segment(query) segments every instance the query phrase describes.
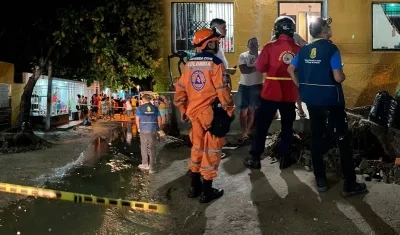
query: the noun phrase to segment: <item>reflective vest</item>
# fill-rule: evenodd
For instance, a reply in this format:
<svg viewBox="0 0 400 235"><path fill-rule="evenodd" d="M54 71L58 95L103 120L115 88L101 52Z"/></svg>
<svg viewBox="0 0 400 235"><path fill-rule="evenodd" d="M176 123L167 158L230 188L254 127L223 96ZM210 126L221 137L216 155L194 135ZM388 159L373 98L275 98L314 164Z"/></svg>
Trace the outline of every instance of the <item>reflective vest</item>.
<svg viewBox="0 0 400 235"><path fill-rule="evenodd" d="M156 106L150 103L146 103L142 105L140 105L137 109L137 114L139 115L139 119L140 131L143 132L157 132L159 128L158 123L159 110Z"/></svg>
<svg viewBox="0 0 400 235"><path fill-rule="evenodd" d="M331 66L331 58L338 50L335 44L328 40L321 39L304 46L300 51L298 57L298 64L297 68L298 72L299 88L300 96L303 102L310 105L325 106L342 106L345 104L342 86L334 80L333 73Z"/></svg>

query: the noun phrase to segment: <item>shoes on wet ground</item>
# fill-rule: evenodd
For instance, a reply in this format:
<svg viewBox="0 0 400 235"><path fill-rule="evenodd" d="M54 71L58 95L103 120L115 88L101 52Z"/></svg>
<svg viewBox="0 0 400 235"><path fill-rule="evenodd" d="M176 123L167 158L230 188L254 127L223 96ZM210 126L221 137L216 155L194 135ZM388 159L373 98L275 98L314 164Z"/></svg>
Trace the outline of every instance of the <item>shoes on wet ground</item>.
<svg viewBox="0 0 400 235"><path fill-rule="evenodd" d="M286 169L290 167L293 163L292 159L291 158L290 154L283 156L282 154L280 157L280 169Z"/></svg>
<svg viewBox="0 0 400 235"><path fill-rule="evenodd" d="M150 170L150 169L149 165L141 164L139 164L138 167L139 169L144 170Z"/></svg>
<svg viewBox="0 0 400 235"><path fill-rule="evenodd" d="M245 137L241 137L243 138L238 141L238 145L242 146L247 145L251 143L251 141L250 137L246 136Z"/></svg>
<svg viewBox="0 0 400 235"><path fill-rule="evenodd" d="M368 193L367 187L365 183L351 182L349 183L345 182L344 185L343 189L342 194L344 197L349 197L358 195Z"/></svg>
<svg viewBox="0 0 400 235"><path fill-rule="evenodd" d="M243 164L247 167L254 169L261 169L261 165L260 161L258 161L254 160L251 156L249 157L248 157L244 160Z"/></svg>
<svg viewBox="0 0 400 235"><path fill-rule="evenodd" d="M223 196L224 192L224 190L222 189L213 188L212 185L213 181L211 180L203 180L202 192L200 196L199 202L202 203L208 203L214 200L218 199Z"/></svg>
<svg viewBox="0 0 400 235"><path fill-rule="evenodd" d="M190 174L191 180L191 187L189 191L188 196L190 198L195 198L199 196L202 192L202 186L201 177L200 173L191 172Z"/></svg>
<svg viewBox="0 0 400 235"><path fill-rule="evenodd" d="M316 183L318 192L326 192L328 189L328 181L326 177L322 177L324 178L316 178Z"/></svg>

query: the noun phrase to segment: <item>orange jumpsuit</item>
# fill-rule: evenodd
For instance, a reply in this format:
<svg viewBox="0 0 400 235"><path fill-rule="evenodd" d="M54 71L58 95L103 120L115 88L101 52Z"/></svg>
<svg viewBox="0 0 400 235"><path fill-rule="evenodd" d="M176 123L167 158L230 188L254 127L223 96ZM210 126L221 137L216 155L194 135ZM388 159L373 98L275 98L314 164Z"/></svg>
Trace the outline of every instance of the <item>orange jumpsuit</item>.
<svg viewBox="0 0 400 235"><path fill-rule="evenodd" d="M234 105L229 84L229 79L225 74L225 67L222 61L213 54L208 52L201 52L190 59L185 66L184 72L175 86L175 91L174 103L179 109L182 114L186 114L192 124L192 128L190 132L190 138L192 143L191 156L191 160L189 163L189 167L192 172L201 174L205 180L213 180L217 175L217 171L221 160L222 148L225 142L225 138L219 138L211 134L208 130L211 125L213 118L213 110L211 105L216 98L218 98L223 107L227 112L229 116L232 116L234 111Z"/></svg>

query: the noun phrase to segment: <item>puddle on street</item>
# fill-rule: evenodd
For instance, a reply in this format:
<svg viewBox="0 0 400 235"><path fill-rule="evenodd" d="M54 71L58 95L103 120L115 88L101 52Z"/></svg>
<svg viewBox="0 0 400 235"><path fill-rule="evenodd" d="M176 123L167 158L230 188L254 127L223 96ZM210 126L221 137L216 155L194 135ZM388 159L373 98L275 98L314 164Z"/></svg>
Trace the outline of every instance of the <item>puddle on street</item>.
<svg viewBox="0 0 400 235"><path fill-rule="evenodd" d="M147 214L120 209L88 204L75 204L71 202L36 198L38 199L27 199L16 202L7 207L0 210L0 234L5 235L12 234L31 235L56 234L60 235L109 234L165 234L158 231L155 227L160 228L160 215L152 214ZM45 188L77 193L90 194L103 197L141 201L149 201L148 185L150 181L150 176L138 170L137 166L140 162L140 148L134 132L132 136L132 126L124 123L121 128L110 134L110 138L99 138L84 152L80 167L74 169L64 175L63 179L57 182L51 181L45 184Z"/></svg>

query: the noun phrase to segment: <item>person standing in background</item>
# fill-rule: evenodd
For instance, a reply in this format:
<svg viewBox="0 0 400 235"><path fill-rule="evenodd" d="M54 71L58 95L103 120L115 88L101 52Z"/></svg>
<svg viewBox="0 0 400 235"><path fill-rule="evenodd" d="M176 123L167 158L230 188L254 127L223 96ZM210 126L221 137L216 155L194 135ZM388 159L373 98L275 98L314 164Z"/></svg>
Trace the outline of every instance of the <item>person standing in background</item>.
<svg viewBox="0 0 400 235"><path fill-rule="evenodd" d="M165 96L160 96L159 99L159 108L158 106L161 115L163 127L166 123L166 109Z"/></svg>
<svg viewBox="0 0 400 235"><path fill-rule="evenodd" d="M253 125L254 117L256 108L259 104L261 91L262 90L263 76L260 72L256 71L255 62L260 52L259 50L259 43L257 38L254 37L249 39L247 45L249 50L240 54L239 59L240 78L238 92L239 99L240 119L240 123L242 131L242 139L240 140L240 144L244 144L249 138L249 134Z"/></svg>
<svg viewBox="0 0 400 235"><path fill-rule="evenodd" d="M130 101L129 97L128 96L125 102L126 114L128 120L130 119L132 112L133 108Z"/></svg>
<svg viewBox="0 0 400 235"><path fill-rule="evenodd" d="M217 52L215 56L219 58L223 63L225 67L224 83L228 84L228 85L232 90L232 85L231 76L235 74L236 74L237 65L231 68L230 69L229 64L225 56L224 49L222 45L219 45L218 51ZM215 27L221 35L220 38L224 38L226 37L227 29L226 21L222 19L218 18L214 18L210 23L210 28L211 28ZM225 158L226 154L222 152L222 154L221 158Z"/></svg>
<svg viewBox="0 0 400 235"><path fill-rule="evenodd" d="M78 119L81 120L82 118L82 112L81 107L82 99L80 94L78 94L77 97L78 97L77 99L76 108L78 112Z"/></svg>
<svg viewBox="0 0 400 235"><path fill-rule="evenodd" d="M132 111L133 115L136 111L137 103L135 96L132 96L131 101Z"/></svg>
<svg viewBox="0 0 400 235"><path fill-rule="evenodd" d="M142 104L137 108L135 121L138 128L138 132L140 132L140 139L141 147L142 163L138 167L143 170L149 170L150 173L155 173L156 151L157 135L159 130L161 129L161 118L160 113L157 107L150 103L151 99L151 96L145 93L142 97Z"/></svg>
<svg viewBox="0 0 400 235"><path fill-rule="evenodd" d="M82 103L81 108L83 115L83 119L85 119L83 120L88 119L89 109L88 104L87 97L83 97L82 99Z"/></svg>
<svg viewBox="0 0 400 235"><path fill-rule="evenodd" d="M110 97L106 97L104 108L104 113L105 119L109 118L110 121L111 119L111 104Z"/></svg>
<svg viewBox="0 0 400 235"><path fill-rule="evenodd" d="M216 27L221 35L222 35L221 38L225 38L227 31L226 21L222 19L216 18L210 22L210 27ZM226 72L230 75L234 75L236 72L236 66L232 67L234 68L229 68L229 64L225 56L224 51L222 46L221 46L218 51L216 55L216 56L222 60L225 66L226 70Z"/></svg>

